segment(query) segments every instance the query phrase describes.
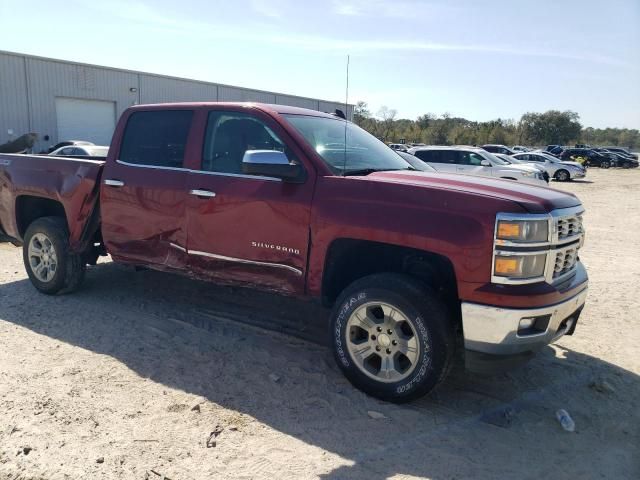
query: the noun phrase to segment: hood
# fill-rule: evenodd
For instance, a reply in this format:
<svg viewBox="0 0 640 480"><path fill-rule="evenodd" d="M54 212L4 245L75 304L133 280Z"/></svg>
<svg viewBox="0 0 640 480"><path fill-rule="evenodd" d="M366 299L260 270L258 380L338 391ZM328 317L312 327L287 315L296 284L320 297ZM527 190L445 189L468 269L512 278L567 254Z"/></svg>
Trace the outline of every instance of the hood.
<svg viewBox="0 0 640 480"><path fill-rule="evenodd" d="M575 195L544 186L537 186L515 181L468 175L405 171L390 171L388 172L377 172L360 178L370 181L402 184L422 187L428 189L451 190L513 201L517 203L531 213L546 213L556 209L578 206L582 203Z"/></svg>

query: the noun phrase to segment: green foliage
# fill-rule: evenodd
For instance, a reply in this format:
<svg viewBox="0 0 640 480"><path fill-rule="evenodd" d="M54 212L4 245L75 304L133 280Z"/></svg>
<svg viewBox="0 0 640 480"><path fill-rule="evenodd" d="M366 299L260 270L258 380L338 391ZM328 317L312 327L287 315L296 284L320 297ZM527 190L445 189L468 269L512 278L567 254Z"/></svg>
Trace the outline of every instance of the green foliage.
<svg viewBox="0 0 640 480"><path fill-rule="evenodd" d="M383 106L378 113L377 117L373 117L366 102L357 102L354 112L354 122L382 140L388 142L399 142L402 138L408 143L423 143L435 145L480 145L490 143L510 145L531 145L544 146L550 144L571 145L577 143L585 143L595 145L612 145L628 147L632 149L640 149L640 132L637 130L610 128L605 129L583 128L577 112L552 110L542 113L525 113L519 121L498 119L486 122L475 122L462 118L455 118L446 113L440 116L430 113L419 116L416 120L396 119L397 111Z"/></svg>

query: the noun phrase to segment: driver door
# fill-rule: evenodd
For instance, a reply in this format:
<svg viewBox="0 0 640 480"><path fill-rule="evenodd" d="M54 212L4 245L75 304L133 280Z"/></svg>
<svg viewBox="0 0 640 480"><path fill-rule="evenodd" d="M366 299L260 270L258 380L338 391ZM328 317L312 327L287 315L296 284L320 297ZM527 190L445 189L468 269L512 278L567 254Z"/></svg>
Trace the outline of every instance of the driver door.
<svg viewBox="0 0 640 480"><path fill-rule="evenodd" d="M307 166L305 177L294 183L277 178L244 174L242 164L246 150L277 150L285 153L290 161L304 163L303 154L278 124L260 111L211 110L207 115L203 149L199 169L190 171L188 182L187 216L189 269L200 276L211 277L219 282L253 286L290 293L302 293L307 264L311 203L315 178L312 169Z"/></svg>
<svg viewBox="0 0 640 480"><path fill-rule="evenodd" d="M487 159L474 152L463 151L459 151L456 158L457 168L457 172L471 175L484 176L491 176L491 167L483 166L482 161Z"/></svg>

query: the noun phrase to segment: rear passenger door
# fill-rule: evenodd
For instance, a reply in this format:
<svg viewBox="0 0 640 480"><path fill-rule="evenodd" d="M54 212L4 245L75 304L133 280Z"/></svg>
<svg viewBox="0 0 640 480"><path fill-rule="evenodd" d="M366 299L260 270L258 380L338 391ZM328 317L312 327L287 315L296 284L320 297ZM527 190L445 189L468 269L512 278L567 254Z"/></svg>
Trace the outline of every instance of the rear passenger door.
<svg viewBox="0 0 640 480"><path fill-rule="evenodd" d="M193 110L161 110L135 111L128 116L120 144L115 146L118 150L115 157L110 156L102 175L101 200L102 231L107 250L115 260L170 269L182 269L186 267L186 207L188 170L184 166L193 115Z"/></svg>

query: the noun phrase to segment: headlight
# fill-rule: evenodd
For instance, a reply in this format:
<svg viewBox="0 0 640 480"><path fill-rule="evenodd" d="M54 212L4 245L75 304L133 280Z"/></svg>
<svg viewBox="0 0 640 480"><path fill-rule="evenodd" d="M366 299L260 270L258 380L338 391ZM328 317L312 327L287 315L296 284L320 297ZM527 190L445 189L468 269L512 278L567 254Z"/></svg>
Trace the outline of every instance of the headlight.
<svg viewBox="0 0 640 480"><path fill-rule="evenodd" d="M509 255L501 254L496 254L494 261L494 275L500 277L504 277L512 279L526 279L542 277L545 272L545 268L547 257L546 253L541 254L528 255L518 254Z"/></svg>
<svg viewBox="0 0 640 480"><path fill-rule="evenodd" d="M522 172L522 175L525 177L533 177L535 174L535 172Z"/></svg>
<svg viewBox="0 0 640 480"><path fill-rule="evenodd" d="M540 243L549 241L549 219L539 220L502 220L498 219L496 229L496 245L504 245L509 242L522 243Z"/></svg>

